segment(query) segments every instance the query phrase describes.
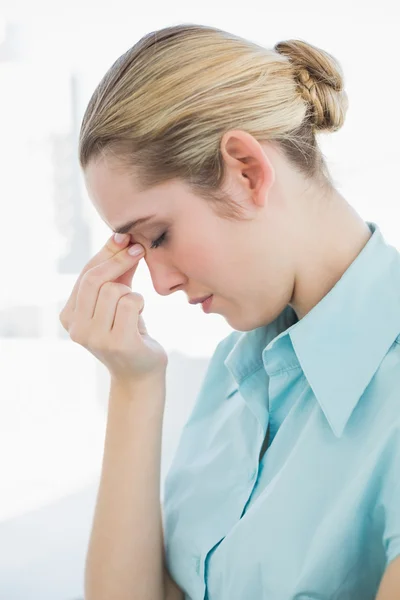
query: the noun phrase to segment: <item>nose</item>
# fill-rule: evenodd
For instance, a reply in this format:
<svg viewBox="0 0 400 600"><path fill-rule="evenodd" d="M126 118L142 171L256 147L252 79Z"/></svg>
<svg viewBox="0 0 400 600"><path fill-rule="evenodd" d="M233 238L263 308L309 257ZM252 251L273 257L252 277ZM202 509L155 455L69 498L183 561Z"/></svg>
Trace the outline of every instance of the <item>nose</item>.
<svg viewBox="0 0 400 600"><path fill-rule="evenodd" d="M145 261L148 267L154 289L160 296L167 296L177 291L181 290L186 283L186 277L175 268L165 262L147 258L146 256Z"/></svg>

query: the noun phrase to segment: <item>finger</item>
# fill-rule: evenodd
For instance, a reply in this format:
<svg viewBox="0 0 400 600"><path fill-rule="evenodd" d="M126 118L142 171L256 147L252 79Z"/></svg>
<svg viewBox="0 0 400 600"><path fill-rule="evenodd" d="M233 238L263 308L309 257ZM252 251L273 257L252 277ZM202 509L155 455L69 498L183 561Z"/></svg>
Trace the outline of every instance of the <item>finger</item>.
<svg viewBox="0 0 400 600"><path fill-rule="evenodd" d="M113 325L118 303L123 296L132 292L130 287L116 282L106 282L101 286L95 308L92 320L93 327L100 335L110 333Z"/></svg>
<svg viewBox="0 0 400 600"><path fill-rule="evenodd" d="M113 235L108 240L98 253L96 253L84 267L77 280L74 286L70 296L62 312L66 315L70 314L75 310L76 304L76 300L81 281L87 271L109 259L126 248L130 240L129 234L121 244L117 244Z"/></svg>
<svg viewBox="0 0 400 600"><path fill-rule="evenodd" d="M139 265L134 265L130 271L129 269L119 277L114 280L116 281L114 282L123 284L131 288L132 286L132 280L138 266Z"/></svg>
<svg viewBox="0 0 400 600"><path fill-rule="evenodd" d="M115 314L114 322L112 327L112 331L115 336L123 342L124 341L129 342L134 334L139 334L144 335L147 331L141 314L144 309L144 299L141 294L133 293L122 296L118 303Z"/></svg>
<svg viewBox="0 0 400 600"><path fill-rule="evenodd" d="M116 254L107 260L89 270L84 276L81 281L77 296L75 313L76 317L75 320L81 324L86 324L93 318L101 287L104 283L112 281L124 274L128 270L132 272L132 278L140 259L144 254L143 250L139 256L131 256L126 250Z"/></svg>

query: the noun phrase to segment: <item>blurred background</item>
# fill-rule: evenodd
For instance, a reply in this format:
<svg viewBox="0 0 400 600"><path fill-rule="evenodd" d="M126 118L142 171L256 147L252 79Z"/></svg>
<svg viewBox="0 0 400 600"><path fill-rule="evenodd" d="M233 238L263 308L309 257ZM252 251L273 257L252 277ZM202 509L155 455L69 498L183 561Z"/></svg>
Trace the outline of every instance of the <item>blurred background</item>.
<svg viewBox="0 0 400 600"><path fill-rule="evenodd" d="M114 61L147 32L178 23L197 23L219 27L269 47L284 39L301 38L332 53L342 65L350 106L342 131L318 138L337 187L365 220L377 221L388 242L400 248L400 192L395 177L399 163L399 12L396 0L323 2L315 0L249 3L236 5L230 2L150 2L85 0L64 2L0 0L0 382L0 600L77 600L83 598L84 562L90 533L102 461L109 379L107 370L88 351L71 341L58 317L82 268L112 234L94 210L87 196L76 155L81 118L95 86ZM163 431L161 487L215 345L232 330L220 315L203 313L200 306L190 306L184 293L162 298L155 293L144 260L135 275L137 290L145 296L145 318L149 331L168 351L167 397Z"/></svg>

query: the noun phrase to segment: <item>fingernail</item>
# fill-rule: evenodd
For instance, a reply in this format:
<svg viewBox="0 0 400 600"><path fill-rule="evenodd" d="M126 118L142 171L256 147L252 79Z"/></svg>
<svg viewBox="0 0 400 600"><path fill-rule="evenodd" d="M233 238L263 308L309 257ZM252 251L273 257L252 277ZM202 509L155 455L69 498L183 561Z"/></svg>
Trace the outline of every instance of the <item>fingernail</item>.
<svg viewBox="0 0 400 600"><path fill-rule="evenodd" d="M137 244L136 244L128 248L128 253L133 256L136 256L142 253L143 252L143 248L141 245Z"/></svg>
<svg viewBox="0 0 400 600"><path fill-rule="evenodd" d="M128 236L127 234L123 234L118 233L114 234L114 239L117 244L121 244L125 242L127 240Z"/></svg>

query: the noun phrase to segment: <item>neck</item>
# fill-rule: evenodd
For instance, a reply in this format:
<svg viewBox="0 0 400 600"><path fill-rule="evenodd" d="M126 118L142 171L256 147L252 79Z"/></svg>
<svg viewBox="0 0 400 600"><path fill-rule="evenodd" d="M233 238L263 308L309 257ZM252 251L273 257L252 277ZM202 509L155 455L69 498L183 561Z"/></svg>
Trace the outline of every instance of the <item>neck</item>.
<svg viewBox="0 0 400 600"><path fill-rule="evenodd" d="M293 238L296 247L302 249L297 254L293 293L290 304L300 319L306 315L336 284L367 243L371 236L371 232L368 226L361 217L337 191L333 191L323 199L319 198L318 210L311 211L305 217L305 211L295 216L293 228L294 234Z"/></svg>

